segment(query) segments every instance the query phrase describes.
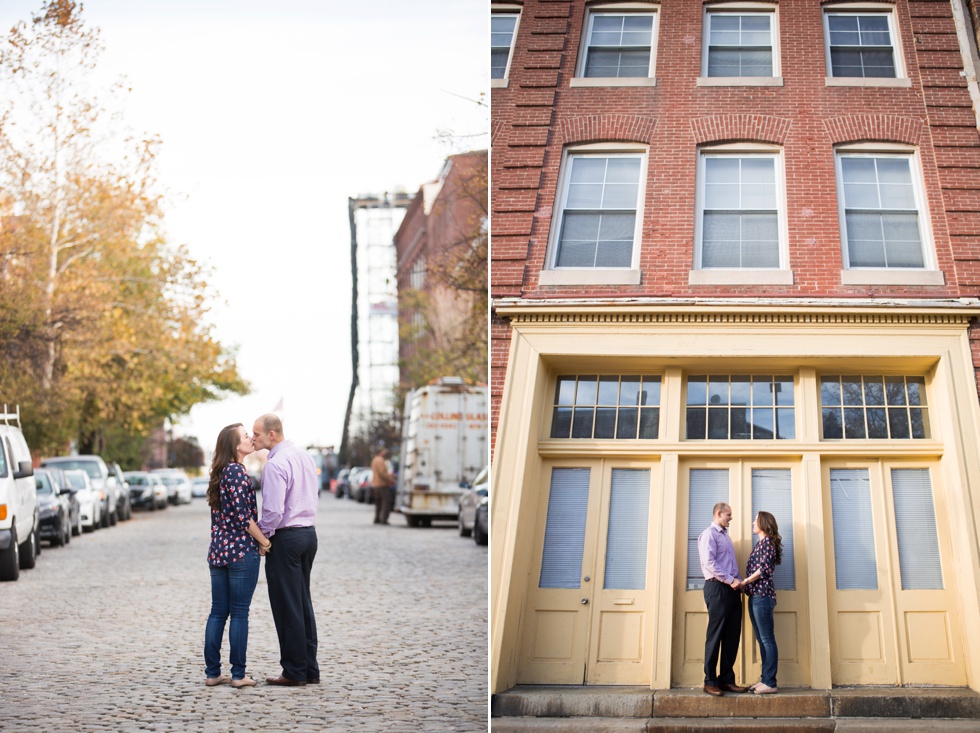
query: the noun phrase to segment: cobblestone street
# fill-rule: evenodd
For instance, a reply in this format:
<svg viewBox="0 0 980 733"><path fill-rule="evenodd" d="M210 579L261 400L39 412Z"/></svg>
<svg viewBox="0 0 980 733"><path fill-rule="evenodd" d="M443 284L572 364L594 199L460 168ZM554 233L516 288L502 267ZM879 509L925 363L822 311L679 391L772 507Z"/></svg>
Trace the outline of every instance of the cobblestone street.
<svg viewBox="0 0 980 733"><path fill-rule="evenodd" d="M319 634L320 685L283 689L264 684L265 676L279 674L278 651L263 568L251 607L247 671L260 682L254 688L205 687L202 654L205 621L211 605L206 559L210 519L204 499L156 513L135 513L131 521L73 539L67 547L44 547L36 568L22 573L19 581L0 585L0 685L3 701L0 730L145 731L487 731L487 549L459 536L454 524L428 529L408 529L402 516L393 513L390 527L372 525L373 507L322 494L318 517L319 548L313 570L313 596ZM222 671L229 675L226 627Z"/></svg>

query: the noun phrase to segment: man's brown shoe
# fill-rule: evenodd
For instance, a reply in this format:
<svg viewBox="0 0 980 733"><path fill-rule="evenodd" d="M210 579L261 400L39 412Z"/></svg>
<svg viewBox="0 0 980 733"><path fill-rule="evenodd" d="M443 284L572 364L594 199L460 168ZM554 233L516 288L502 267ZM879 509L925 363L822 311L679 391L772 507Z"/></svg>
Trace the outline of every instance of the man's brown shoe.
<svg viewBox="0 0 980 733"><path fill-rule="evenodd" d="M723 690L735 693L742 693L747 692L749 688L741 686L734 684L722 684L721 687Z"/></svg>
<svg viewBox="0 0 980 733"><path fill-rule="evenodd" d="M304 686L307 684L306 680L293 680L281 675L278 677L267 677L267 684L279 686Z"/></svg>
<svg viewBox="0 0 980 733"><path fill-rule="evenodd" d="M718 687L719 686L705 684L703 688L704 692L710 695L715 696L723 696L724 694L723 690Z"/></svg>

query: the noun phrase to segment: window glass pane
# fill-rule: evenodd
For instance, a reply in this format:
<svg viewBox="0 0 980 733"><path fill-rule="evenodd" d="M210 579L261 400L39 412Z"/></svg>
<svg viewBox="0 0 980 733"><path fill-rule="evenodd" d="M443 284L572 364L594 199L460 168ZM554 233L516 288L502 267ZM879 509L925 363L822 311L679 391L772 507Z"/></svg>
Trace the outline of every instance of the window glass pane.
<svg viewBox="0 0 980 733"><path fill-rule="evenodd" d="M767 407L763 408L756 408L752 410L753 432L752 437L755 439L768 440L774 438L774 409Z"/></svg>
<svg viewBox="0 0 980 733"><path fill-rule="evenodd" d="M913 405L925 405L924 379L917 377L911 377L907 379L908 399L908 404ZM889 404L894 404L890 402Z"/></svg>
<svg viewBox="0 0 980 733"><path fill-rule="evenodd" d="M728 408L709 408L708 413L708 439L726 439L729 437L728 430Z"/></svg>
<svg viewBox="0 0 980 733"><path fill-rule="evenodd" d="M625 376L621 378L620 387L619 405L636 405L640 404L640 377L632 376Z"/></svg>
<svg viewBox="0 0 980 733"><path fill-rule="evenodd" d="M635 439L637 436L638 408L620 408L618 415L616 438L620 439Z"/></svg>
<svg viewBox="0 0 980 733"><path fill-rule="evenodd" d="M944 588L938 543L938 537L931 483L928 469L891 469L895 513L896 531L903 590L940 589Z"/></svg>
<svg viewBox="0 0 980 733"><path fill-rule="evenodd" d="M907 409L903 408L889 408L888 413L889 425L891 432L892 439L906 439L910 438L909 420Z"/></svg>
<svg viewBox="0 0 980 733"><path fill-rule="evenodd" d="M646 405L660 405L661 382L659 377L646 377L643 381L643 390L641 396L641 404Z"/></svg>
<svg viewBox="0 0 980 733"><path fill-rule="evenodd" d="M572 429L572 438L591 438L592 436L594 417L595 413L594 408L579 408L574 411Z"/></svg>
<svg viewBox="0 0 980 733"><path fill-rule="evenodd" d="M886 412L884 408L869 408L867 411L867 417L868 437L872 439L886 439L889 437L888 424L886 417Z"/></svg>
<svg viewBox="0 0 980 733"><path fill-rule="evenodd" d="M611 478L609 515L603 588L645 590L647 552L650 481L650 471L646 469L613 469Z"/></svg>
<svg viewBox="0 0 980 733"><path fill-rule="evenodd" d="M597 439L606 439L613 438L615 434L616 414L616 408L597 408L595 421L594 436Z"/></svg>
<svg viewBox="0 0 980 733"><path fill-rule="evenodd" d="M702 440L706 438L706 410L702 408L688 408L686 415L686 438L692 440Z"/></svg>
<svg viewBox="0 0 980 733"><path fill-rule="evenodd" d="M732 439L749 439L752 437L751 428L749 421L749 410L746 408L736 407L732 407L730 411L730 432L729 437Z"/></svg>
<svg viewBox="0 0 980 733"><path fill-rule="evenodd" d="M884 395L883 378L880 376L866 376L864 379L864 400L866 405L884 405Z"/></svg>
<svg viewBox="0 0 980 733"><path fill-rule="evenodd" d="M659 434L659 420L660 412L659 408L645 408L640 411L639 439L656 439Z"/></svg>
<svg viewBox="0 0 980 733"><path fill-rule="evenodd" d="M790 406L795 404L794 389L794 385L793 378L788 376L778 376L774 378L774 390L776 397L776 404L783 406Z"/></svg>
<svg viewBox="0 0 980 733"><path fill-rule="evenodd" d="M866 469L830 469L830 479L836 579L836 589L841 590L864 589L874 590L878 588L869 477Z"/></svg>
<svg viewBox="0 0 980 733"><path fill-rule="evenodd" d="M572 418L572 409L569 407L556 407L554 411L551 436L553 438L569 438L570 434Z"/></svg>
<svg viewBox="0 0 980 733"><path fill-rule="evenodd" d="M707 404L707 376L693 376L688 378L687 385L687 405L703 405Z"/></svg>
<svg viewBox="0 0 980 733"><path fill-rule="evenodd" d="M757 406L772 405L774 401L774 387L772 381L772 377L767 375L758 376L753 379L752 394L752 404Z"/></svg>
<svg viewBox="0 0 980 733"><path fill-rule="evenodd" d="M831 405L841 405L841 391L839 377L823 377L821 380L821 403L826 406Z"/></svg>
<svg viewBox="0 0 980 733"><path fill-rule="evenodd" d="M867 437L866 435L864 419L864 410L860 408L844 408L844 420L845 424L844 431L846 439L862 439Z"/></svg>
<svg viewBox="0 0 980 733"><path fill-rule="evenodd" d="M578 384L575 405L596 405L597 376L593 375L584 375L578 377Z"/></svg>
<svg viewBox="0 0 980 733"><path fill-rule="evenodd" d="M689 476L690 483L689 490L688 544L687 563L687 590L697 590L703 588L705 580L701 568L697 543L699 535L713 522L713 506L719 502L728 502L729 484L729 472L725 469L691 469Z"/></svg>
<svg viewBox="0 0 980 733"><path fill-rule="evenodd" d="M926 414L926 410L917 408L910 408L911 437L915 439L928 439L930 436Z"/></svg>
<svg viewBox="0 0 980 733"><path fill-rule="evenodd" d="M581 569L584 546L589 486L589 468L555 468L552 472L539 587L544 588L579 588L581 581Z"/></svg>
<svg viewBox="0 0 980 733"><path fill-rule="evenodd" d="M782 556L780 564L775 567L773 582L777 590L795 590L795 563L791 473L789 469L752 469L752 512L753 518L757 516L759 511L766 511L772 514L776 520L782 540ZM753 548L758 541L758 536L753 534Z"/></svg>
<svg viewBox="0 0 980 733"><path fill-rule="evenodd" d="M750 377L746 376L733 376L731 379L731 396L730 403L733 405L751 405L751 384Z"/></svg>
<svg viewBox="0 0 980 733"><path fill-rule="evenodd" d="M887 377L886 382L887 404L891 406L906 405L906 395L904 377Z"/></svg>
<svg viewBox="0 0 980 733"><path fill-rule="evenodd" d="M841 379L842 387L843 405L862 405L862 381L861 377L855 376L846 376Z"/></svg>
<svg viewBox="0 0 980 733"><path fill-rule="evenodd" d="M619 379L615 376L600 376L599 380L598 397L597 404L602 405L618 405Z"/></svg>
<svg viewBox="0 0 980 733"><path fill-rule="evenodd" d="M795 439L795 410L787 408L779 408L776 410L777 418L777 438L790 440Z"/></svg>
<svg viewBox="0 0 980 733"><path fill-rule="evenodd" d="M723 377L711 377L708 386L708 403L712 405L725 405L729 404L729 384L727 379Z"/></svg>
<svg viewBox="0 0 980 733"><path fill-rule="evenodd" d="M557 381L556 394L556 404L563 405L569 405L574 404L575 385L576 381L574 376L560 376Z"/></svg>
<svg viewBox="0 0 980 733"><path fill-rule="evenodd" d="M822 419L823 435L824 439L843 439L843 427L841 410L833 408L823 408L822 413Z"/></svg>

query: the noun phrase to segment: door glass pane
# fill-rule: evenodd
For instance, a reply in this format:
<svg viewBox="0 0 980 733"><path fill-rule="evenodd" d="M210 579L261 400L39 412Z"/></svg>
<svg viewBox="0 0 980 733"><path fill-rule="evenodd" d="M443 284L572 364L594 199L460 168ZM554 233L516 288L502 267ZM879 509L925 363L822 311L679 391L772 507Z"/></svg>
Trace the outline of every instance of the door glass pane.
<svg viewBox="0 0 980 733"><path fill-rule="evenodd" d="M891 473L901 577L903 590L943 589L943 582L938 543L938 538L931 483L928 469L893 469Z"/></svg>
<svg viewBox="0 0 980 733"><path fill-rule="evenodd" d="M838 590L865 589L878 589L873 524L870 495L870 482L867 469L832 469L830 473L832 512L834 539L836 586Z"/></svg>
<svg viewBox="0 0 980 733"><path fill-rule="evenodd" d="M588 501L590 469L586 468L555 468L552 473L539 588L580 588Z"/></svg>
<svg viewBox="0 0 980 733"><path fill-rule="evenodd" d="M773 579L776 590L795 590L795 574L791 471L787 469L752 469L752 507L753 519L761 509L770 513L775 517L782 540L782 554L781 563L775 567ZM758 536L753 534L753 548L758 541Z"/></svg>
<svg viewBox="0 0 980 733"><path fill-rule="evenodd" d="M646 469L613 469L612 473L604 582L604 589L645 589L648 531L648 523L650 484L650 471Z"/></svg>
<svg viewBox="0 0 980 733"><path fill-rule="evenodd" d="M687 572L687 590L698 590L703 588L705 581L701 568L698 546L698 536L713 522L713 506L719 502L729 502L729 471L725 469L691 469L690 477L688 537Z"/></svg>

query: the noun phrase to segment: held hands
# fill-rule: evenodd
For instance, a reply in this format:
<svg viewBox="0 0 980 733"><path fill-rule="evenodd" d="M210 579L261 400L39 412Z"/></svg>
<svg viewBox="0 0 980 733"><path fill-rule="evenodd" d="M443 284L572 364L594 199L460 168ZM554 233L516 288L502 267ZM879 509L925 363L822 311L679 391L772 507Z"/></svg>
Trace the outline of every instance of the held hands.
<svg viewBox="0 0 980 733"><path fill-rule="evenodd" d="M730 583L730 587L734 590L740 590L743 586L743 581L738 578L733 578L732 582Z"/></svg>
<svg viewBox="0 0 980 733"><path fill-rule="evenodd" d="M259 552L260 556L265 556L271 552L271 541L267 540L264 545L260 544L259 547Z"/></svg>

